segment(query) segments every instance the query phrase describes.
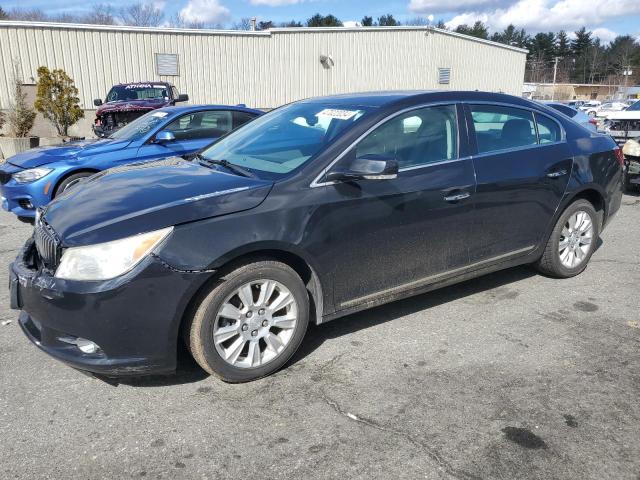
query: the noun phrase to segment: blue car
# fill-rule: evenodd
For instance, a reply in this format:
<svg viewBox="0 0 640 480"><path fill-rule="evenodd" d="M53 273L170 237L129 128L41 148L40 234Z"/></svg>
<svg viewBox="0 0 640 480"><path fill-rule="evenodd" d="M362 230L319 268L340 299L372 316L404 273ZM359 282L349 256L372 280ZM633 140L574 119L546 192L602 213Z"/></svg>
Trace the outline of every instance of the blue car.
<svg viewBox="0 0 640 480"><path fill-rule="evenodd" d="M107 138L80 141L30 150L11 157L0 167L0 189L2 208L15 214L23 221L31 221L35 216L36 208L46 205L54 198L75 182L103 170L125 164L168 157L193 154L234 129L262 114L263 112L241 106L230 106L203 105L195 106L168 107L152 111L130 123Z"/></svg>

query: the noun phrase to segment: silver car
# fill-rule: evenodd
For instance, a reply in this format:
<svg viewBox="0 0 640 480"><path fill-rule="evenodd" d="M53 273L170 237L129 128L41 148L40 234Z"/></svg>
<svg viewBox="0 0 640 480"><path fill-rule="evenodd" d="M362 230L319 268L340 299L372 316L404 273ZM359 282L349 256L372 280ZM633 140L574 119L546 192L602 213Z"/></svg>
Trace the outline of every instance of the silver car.
<svg viewBox="0 0 640 480"><path fill-rule="evenodd" d="M597 131L597 121L594 117L590 117L588 114L583 111L579 110L565 104L558 102L542 102L550 107L558 111L572 119L586 128L593 131Z"/></svg>

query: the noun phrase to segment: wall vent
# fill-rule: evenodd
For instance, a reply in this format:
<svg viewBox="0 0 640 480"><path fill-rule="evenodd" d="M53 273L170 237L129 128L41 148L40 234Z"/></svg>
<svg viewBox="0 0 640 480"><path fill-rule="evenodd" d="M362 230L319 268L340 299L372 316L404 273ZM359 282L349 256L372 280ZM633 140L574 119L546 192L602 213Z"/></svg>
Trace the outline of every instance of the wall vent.
<svg viewBox="0 0 640 480"><path fill-rule="evenodd" d="M178 54L173 54L155 53L156 66L157 74L163 76L179 76Z"/></svg>
<svg viewBox="0 0 640 480"><path fill-rule="evenodd" d="M451 68L446 67L448 68L438 68L438 83L441 84L450 84Z"/></svg>

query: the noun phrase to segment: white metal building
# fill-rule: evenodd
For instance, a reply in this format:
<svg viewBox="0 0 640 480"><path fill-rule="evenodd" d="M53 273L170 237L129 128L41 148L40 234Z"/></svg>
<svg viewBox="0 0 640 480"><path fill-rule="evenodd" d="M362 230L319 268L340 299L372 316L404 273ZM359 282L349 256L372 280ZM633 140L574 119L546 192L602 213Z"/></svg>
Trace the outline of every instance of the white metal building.
<svg viewBox="0 0 640 480"><path fill-rule="evenodd" d="M103 98L114 83L163 79L173 83L181 93L188 93L192 103L246 104L252 107L269 109L300 98L348 92L397 89L438 89L499 91L521 95L524 76L526 50L428 27L290 28L256 32L150 28L0 21L0 109L8 109L14 60L19 60L20 73L25 84L35 83L37 67L62 68L75 80L87 119L78 129L84 132L93 117L93 98Z"/></svg>

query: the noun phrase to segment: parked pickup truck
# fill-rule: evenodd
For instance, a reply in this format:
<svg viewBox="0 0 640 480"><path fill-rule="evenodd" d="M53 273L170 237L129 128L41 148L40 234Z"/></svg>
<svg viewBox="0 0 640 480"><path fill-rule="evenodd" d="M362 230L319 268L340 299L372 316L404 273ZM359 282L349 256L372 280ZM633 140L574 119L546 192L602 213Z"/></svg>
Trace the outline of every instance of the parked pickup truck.
<svg viewBox="0 0 640 480"><path fill-rule="evenodd" d="M627 140L634 138L640 137L640 102L639 100L625 110L616 112L612 112L607 115L603 125L604 131L608 134L613 137L616 142L621 146L625 144Z"/></svg>
<svg viewBox="0 0 640 480"><path fill-rule="evenodd" d="M176 87L166 82L157 82L147 82L125 83L114 85L107 94L104 104L101 99L94 99L94 105L98 107L93 127L93 131L98 138L107 137L116 131L149 111L168 106L172 106L179 102L188 101L188 95L178 93Z"/></svg>

